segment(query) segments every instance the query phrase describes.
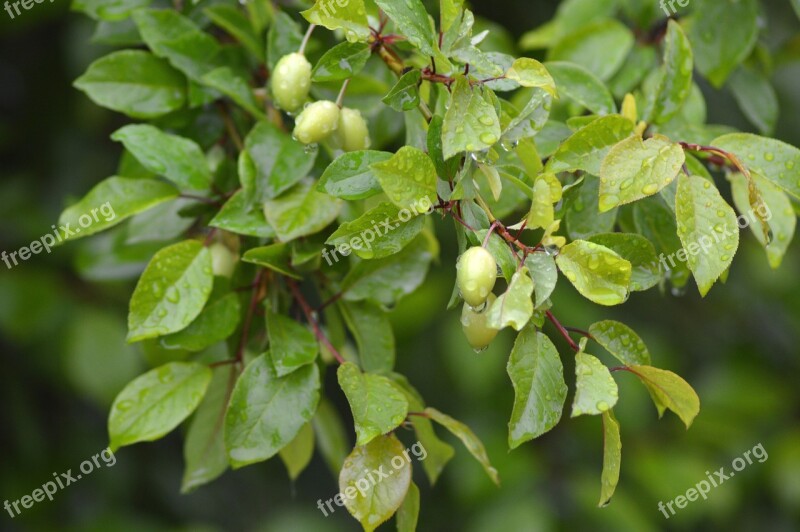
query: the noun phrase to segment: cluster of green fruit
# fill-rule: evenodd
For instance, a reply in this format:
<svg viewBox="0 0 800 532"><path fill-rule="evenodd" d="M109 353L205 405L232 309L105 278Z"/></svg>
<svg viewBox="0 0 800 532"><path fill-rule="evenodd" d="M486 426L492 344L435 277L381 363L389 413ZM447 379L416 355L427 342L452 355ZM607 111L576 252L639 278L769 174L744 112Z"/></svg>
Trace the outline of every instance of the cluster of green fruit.
<svg viewBox="0 0 800 532"><path fill-rule="evenodd" d="M330 147L348 152L369 149L371 142L367 124L360 111L343 107L332 101L322 100L306 105L311 88L312 66L303 53L295 52L282 57L276 65L271 78L272 95L277 106L288 113L300 112L296 119L293 135L299 141L307 145L327 141Z"/></svg>
<svg viewBox="0 0 800 532"><path fill-rule="evenodd" d="M488 323L488 310L497 297L492 293L497 277L497 264L495 259L489 251L482 247L477 246L469 249L457 260L457 282L461 295L465 302L461 317L462 328L469 343L476 350L482 350L490 344L497 334L498 330L490 327Z"/></svg>

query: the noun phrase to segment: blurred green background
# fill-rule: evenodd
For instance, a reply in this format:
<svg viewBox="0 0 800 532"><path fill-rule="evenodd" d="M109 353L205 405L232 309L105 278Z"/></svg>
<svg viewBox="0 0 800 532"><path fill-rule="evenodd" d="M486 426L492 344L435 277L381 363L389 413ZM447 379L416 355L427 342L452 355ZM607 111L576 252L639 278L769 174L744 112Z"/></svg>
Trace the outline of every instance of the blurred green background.
<svg viewBox="0 0 800 532"><path fill-rule="evenodd" d="M618 375L621 401L615 412L622 426L623 460L620 485L610 507L597 509L602 453L600 418L563 419L555 430L509 454L505 430L514 395L504 368L512 337L502 335L491 349L476 356L461 335L457 312L444 311L454 279L454 239L449 223L437 223L444 253L423 288L402 303L393 316L398 342L398 371L407 375L430 404L468 423L483 438L503 481L498 490L461 447L434 489L419 475L422 502L419 530L509 531L584 530L799 530L800 518L800 244L794 245L779 271L770 271L765 255L748 233L727 282L701 301L693 286L685 295L635 293L623 308L606 309L593 305L562 284L555 297L556 313L567 326L583 327L606 317L632 324L648 344L656 365L679 373L695 387L701 398L701 413L688 433L672 413L660 421L648 396L632 376ZM132 244L123 256L106 253L114 243L103 236L37 256L10 271L0 263L0 500L21 498L52 478L52 473L73 470L107 445L105 422L108 406L123 385L148 367L144 353L124 344L126 305L136 278L158 245ZM66 0L39 4L13 21L0 11L0 250L15 250L48 232L64 206L115 171L120 148L107 137L127 119L97 107L70 85L92 60L109 50L91 43L92 22L68 11ZM162 441L120 449L115 466L101 468L13 519L3 510L0 530L298 530L331 531L360 529L342 507L326 519L316 507L316 500L333 497L338 483L319 456L293 485L279 459L227 474L189 496L179 495L182 466L182 439L179 430ZM777 137L800 145L800 54L787 42L798 35L798 21L788 1L767 2L762 40L771 50L789 50L772 77L782 105ZM475 12L499 25L492 30L504 46L553 16L558 1L494 0L472 2ZM657 510L658 501L669 501L760 442L769 455L668 520ZM703 86L709 106L709 122L751 129L729 94ZM329 374L328 392L348 419L345 404ZM564 343L551 334L564 356L570 352ZM567 373L573 372L569 355L564 357ZM409 446L413 433L399 435Z"/></svg>

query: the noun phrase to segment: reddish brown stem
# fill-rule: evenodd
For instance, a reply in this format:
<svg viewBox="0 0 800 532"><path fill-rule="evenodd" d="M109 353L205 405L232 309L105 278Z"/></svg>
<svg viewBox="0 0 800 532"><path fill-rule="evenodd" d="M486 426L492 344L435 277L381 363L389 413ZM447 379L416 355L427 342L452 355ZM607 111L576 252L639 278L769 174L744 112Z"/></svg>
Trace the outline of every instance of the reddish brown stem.
<svg viewBox="0 0 800 532"><path fill-rule="evenodd" d="M345 360L330 342L320 327L318 321L314 318L313 311L294 280L288 278L286 281L295 299L301 307L318 340L326 347L340 364L344 364Z"/></svg>
<svg viewBox="0 0 800 532"><path fill-rule="evenodd" d="M549 309L546 313L547 318L554 324L561 334L565 339L573 350L578 351L581 349L578 346L570 336L568 331L556 318Z"/></svg>
<svg viewBox="0 0 800 532"><path fill-rule="evenodd" d="M244 353L248 340L253 317L257 306L261 296L261 285L266 271L260 269L254 281L252 295L245 319L239 344L236 353L235 359L237 363L241 363L243 360Z"/></svg>

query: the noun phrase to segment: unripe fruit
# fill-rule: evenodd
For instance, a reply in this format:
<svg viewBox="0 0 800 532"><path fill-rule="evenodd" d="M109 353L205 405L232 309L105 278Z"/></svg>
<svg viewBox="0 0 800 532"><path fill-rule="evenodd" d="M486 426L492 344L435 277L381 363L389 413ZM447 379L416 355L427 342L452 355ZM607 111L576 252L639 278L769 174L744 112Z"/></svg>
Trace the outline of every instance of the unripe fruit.
<svg viewBox="0 0 800 532"><path fill-rule="evenodd" d="M278 107L288 112L294 112L300 109L307 99L310 91L311 85L312 66L302 53L291 53L281 58L275 66L271 79L271 87L274 100Z"/></svg>
<svg viewBox="0 0 800 532"><path fill-rule="evenodd" d="M477 351L482 350L490 344L499 332L497 329L490 328L487 323L488 314L488 308L496 299L495 294L490 294L481 312L478 312L467 304L463 305L461 320L462 328L468 342Z"/></svg>
<svg viewBox="0 0 800 532"><path fill-rule="evenodd" d="M340 109L334 102L328 101L319 101L307 106L297 118L294 133L294 137L301 142L305 144L313 144L321 142L337 130L340 116Z"/></svg>
<svg viewBox="0 0 800 532"><path fill-rule="evenodd" d="M457 265L457 284L461 294L466 303L473 307L479 307L484 303L494 287L497 276L497 265L493 256L485 249L481 247L473 247L466 251L459 259Z"/></svg>
<svg viewBox="0 0 800 532"><path fill-rule="evenodd" d="M231 278L238 261L238 257L223 244L218 242L209 246L212 262L212 271L215 276Z"/></svg>
<svg viewBox="0 0 800 532"><path fill-rule="evenodd" d="M369 149L371 142L367 123L360 111L347 108L342 108L337 133L337 143L344 151L348 152L365 150Z"/></svg>

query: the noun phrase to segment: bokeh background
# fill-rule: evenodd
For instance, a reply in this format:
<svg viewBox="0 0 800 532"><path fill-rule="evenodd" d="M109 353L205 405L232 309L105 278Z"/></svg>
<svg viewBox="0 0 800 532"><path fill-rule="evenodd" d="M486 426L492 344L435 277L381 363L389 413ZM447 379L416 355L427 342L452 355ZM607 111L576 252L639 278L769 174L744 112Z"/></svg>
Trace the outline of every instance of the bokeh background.
<svg viewBox="0 0 800 532"><path fill-rule="evenodd" d="M512 338L503 334L487 352L473 354L461 335L457 312L444 311L454 279L454 239L448 223L439 223L444 256L422 288L399 306L393 317L398 343L398 370L408 376L430 404L468 423L483 439L504 483L497 489L456 441L457 455L434 488L418 477L423 499L419 530L506 531L589 530L799 530L800 516L800 242L793 246L780 270L772 272L754 239L747 234L726 285L717 287L702 301L693 287L684 294L635 293L622 308L606 309L593 305L562 284L554 298L559 317L569 326L586 327L597 319L616 318L631 324L649 344L656 365L679 373L695 387L701 397L702 410L689 432L671 412L659 421L649 397L632 376L618 375L621 400L616 412L622 427L623 461L620 485L610 507L597 509L603 442L599 418L564 419L551 433L508 453L505 428L514 396L504 367ZM52 473L74 469L107 445L105 418L112 399L125 383L148 368L147 356L124 343L126 304L138 274L159 244L136 243L122 255L106 253L113 243L101 237L35 257L10 271L0 263L0 500L21 498L52 478ZM92 60L110 49L91 43L92 22L68 10L67 0L39 4L13 21L0 11L0 250L15 250L48 232L64 206L115 171L120 148L107 137L127 120L97 107L70 85ZM227 474L190 495L179 495L183 442L178 430L162 441L120 449L114 467L103 467L13 519L0 512L0 530L153 530L344 531L360 529L342 507L326 519L316 507L316 500L333 497L338 482L319 455L293 485L278 459ZM800 25L788 1L769 0L765 5L763 44L783 56L772 77L782 107L776 137L800 146ZM496 47L512 48L520 35L552 17L558 1L475 0L472 8L491 23ZM657 502L670 500L760 442L769 455L668 520L657 510ZM730 95L703 86L711 122L752 130ZM572 371L568 347L553 335L564 357L567 373ZM343 397L332 396L346 417ZM400 437L413 444L413 432Z"/></svg>

